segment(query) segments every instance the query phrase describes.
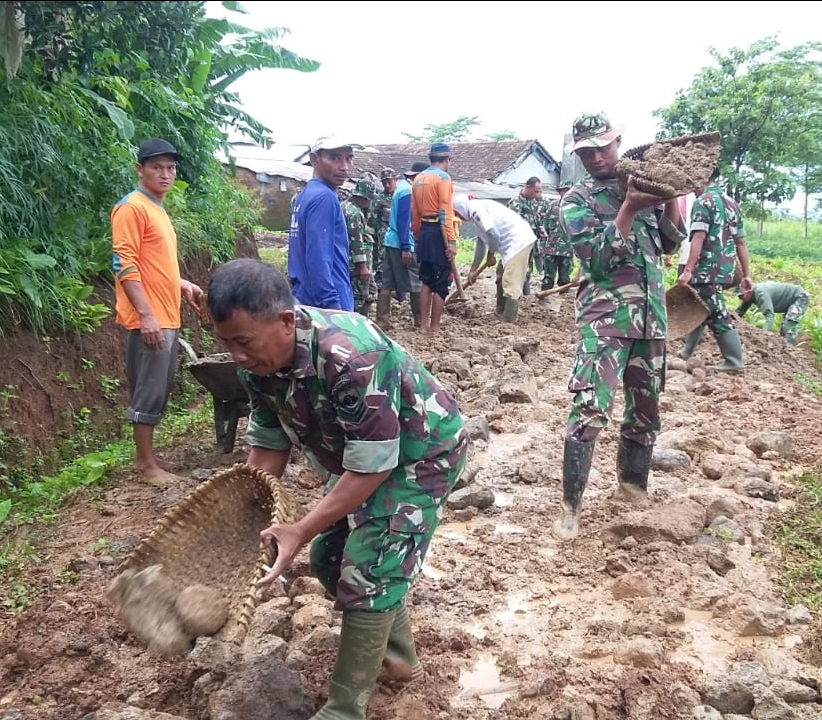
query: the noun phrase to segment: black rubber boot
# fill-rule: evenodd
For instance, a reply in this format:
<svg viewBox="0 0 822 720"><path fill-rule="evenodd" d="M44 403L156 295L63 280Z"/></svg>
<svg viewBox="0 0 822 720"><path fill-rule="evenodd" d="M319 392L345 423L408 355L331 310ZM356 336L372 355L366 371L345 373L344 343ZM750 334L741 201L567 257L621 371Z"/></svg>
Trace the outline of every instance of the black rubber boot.
<svg viewBox="0 0 822 720"><path fill-rule="evenodd" d="M737 372L743 370L743 352L740 338L737 329L733 329L716 337L717 342L724 359L723 363L716 365L710 366L711 370L719 372Z"/></svg>
<svg viewBox="0 0 822 720"><path fill-rule="evenodd" d="M579 509L590 471L596 440L586 441L580 441L566 438L564 444L563 467L563 497L560 516L553 524L553 534L555 538L562 541L571 539L577 536L579 531Z"/></svg>
<svg viewBox="0 0 822 720"><path fill-rule="evenodd" d="M621 436L618 443L617 462L616 466L618 485L618 496L628 500L635 500L647 493L648 480L653 452L653 445L647 447Z"/></svg>
<svg viewBox="0 0 822 720"><path fill-rule="evenodd" d="M505 307L505 297L504 297L502 284L499 278L496 283L496 310L497 314L503 314Z"/></svg>
<svg viewBox="0 0 822 720"><path fill-rule="evenodd" d="M693 355L704 331L705 326L701 325L689 333L685 338L685 344L677 353L677 355L680 359L687 360Z"/></svg>

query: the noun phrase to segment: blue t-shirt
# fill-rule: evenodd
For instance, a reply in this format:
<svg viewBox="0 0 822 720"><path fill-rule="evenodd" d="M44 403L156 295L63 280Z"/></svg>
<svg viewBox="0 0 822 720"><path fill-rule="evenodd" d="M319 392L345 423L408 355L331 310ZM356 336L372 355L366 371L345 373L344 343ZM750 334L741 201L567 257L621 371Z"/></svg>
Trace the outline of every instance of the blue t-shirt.
<svg viewBox="0 0 822 720"><path fill-rule="evenodd" d="M346 223L339 199L335 190L321 179L312 177L293 202L289 232L287 269L294 296L298 303L321 308L354 311L354 300L349 271L349 241Z"/></svg>
<svg viewBox="0 0 822 720"><path fill-rule="evenodd" d="M389 219L389 228L384 239L384 246L414 252L414 239L411 230L411 184L404 178L398 184L393 195Z"/></svg>

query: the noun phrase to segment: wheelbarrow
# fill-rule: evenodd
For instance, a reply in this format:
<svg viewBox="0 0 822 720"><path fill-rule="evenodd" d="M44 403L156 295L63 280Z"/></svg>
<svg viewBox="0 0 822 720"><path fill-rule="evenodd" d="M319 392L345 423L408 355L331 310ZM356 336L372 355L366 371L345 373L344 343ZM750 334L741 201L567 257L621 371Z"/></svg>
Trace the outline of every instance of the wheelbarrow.
<svg viewBox="0 0 822 720"><path fill-rule="evenodd" d="M247 417L250 411L248 396L237 375L237 366L228 353L220 353L202 356L198 356L186 341L179 339L180 344L186 351L189 357L188 369L197 381L212 394L215 433L217 442L224 453L231 453L235 446L238 421L242 417Z"/></svg>

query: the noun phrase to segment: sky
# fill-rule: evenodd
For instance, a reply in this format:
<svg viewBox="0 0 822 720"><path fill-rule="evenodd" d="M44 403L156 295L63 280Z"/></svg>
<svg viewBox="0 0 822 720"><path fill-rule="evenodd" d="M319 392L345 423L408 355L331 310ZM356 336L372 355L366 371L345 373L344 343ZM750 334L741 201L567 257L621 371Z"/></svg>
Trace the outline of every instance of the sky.
<svg viewBox="0 0 822 720"><path fill-rule="evenodd" d="M270 2L254 0L242 3L248 14L227 13L218 2L207 2L207 13L252 28L289 28L280 45L298 54L322 63L319 71L265 70L249 72L230 88L239 95L244 110L271 129L275 142L306 145L323 135L345 135L365 145L409 141L404 134L422 135L427 125L444 125L466 116L479 119L471 139L508 130L521 140L537 139L558 162L574 118L583 112L604 111L623 131L622 150L654 140L658 127L652 111L672 104L679 90L687 90L702 68L716 65L707 50L711 47L723 53L734 47L748 49L755 41L775 35L783 49L819 38L818 24L810 17L808 3L790 2L746 4L735 2L646 3L634 2L509 2L505 3L423 2Z"/></svg>

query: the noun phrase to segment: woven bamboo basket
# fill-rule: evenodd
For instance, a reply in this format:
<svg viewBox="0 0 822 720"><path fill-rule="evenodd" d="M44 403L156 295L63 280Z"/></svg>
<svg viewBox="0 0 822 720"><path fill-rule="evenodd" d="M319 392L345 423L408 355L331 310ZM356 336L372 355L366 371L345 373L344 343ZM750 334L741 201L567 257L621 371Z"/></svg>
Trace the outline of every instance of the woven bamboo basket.
<svg viewBox="0 0 822 720"><path fill-rule="evenodd" d="M668 339L682 338L702 324L708 317L710 313L708 308L695 290L690 286L684 286L675 285L666 291L666 304L668 319Z"/></svg>
<svg viewBox="0 0 822 720"><path fill-rule="evenodd" d="M626 192L628 176L633 177L635 187L641 191L667 198L698 192L707 185L719 159L721 135L718 131L660 140L635 147L625 152L616 164L616 175L622 191Z"/></svg>
<svg viewBox="0 0 822 720"><path fill-rule="evenodd" d="M264 575L263 564L272 564L272 548L260 549L260 531L272 523L289 523L297 519L296 505L292 496L273 475L245 464L239 463L214 475L169 510L123 562L120 575L121 583L119 596L109 591L118 618L141 643L163 654L175 654L189 649L195 638L189 637L189 643L162 644L162 638L151 637L168 631L161 622L147 629L142 607L131 613L122 599L135 573L159 571L171 600L163 601L150 595L146 600L142 596L135 602L154 606L148 610L173 624L173 598L187 587L201 585L218 592L226 603L228 620L212 637L218 640L242 644L258 602L256 582Z"/></svg>

